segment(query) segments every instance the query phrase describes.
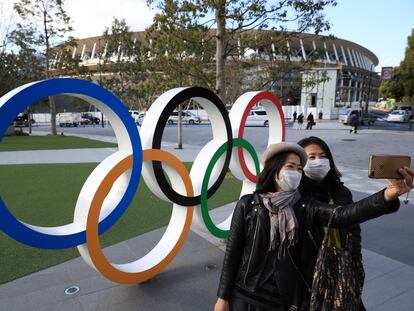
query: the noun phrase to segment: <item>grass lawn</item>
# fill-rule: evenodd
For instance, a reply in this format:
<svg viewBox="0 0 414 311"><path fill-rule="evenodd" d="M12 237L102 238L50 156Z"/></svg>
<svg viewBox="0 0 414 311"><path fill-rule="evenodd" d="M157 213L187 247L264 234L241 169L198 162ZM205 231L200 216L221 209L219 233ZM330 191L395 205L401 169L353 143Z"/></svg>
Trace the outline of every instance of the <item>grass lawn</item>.
<svg viewBox="0 0 414 311"><path fill-rule="evenodd" d="M25 222L41 226L55 226L62 225L72 222L77 197L83 184L97 164L37 164L0 166L0 195L8 207L17 218ZM173 205L160 200L149 190L141 178L141 183L132 203L126 212L114 226L101 236L101 241L104 246L108 246L161 227L168 224ZM31 248L15 241L0 230L0 284L49 267L78 256L79 254L76 248L61 250L47 250ZM238 199L241 188L241 183L228 173L222 185L213 197L209 198L209 208L214 208ZM187 167L192 166L188 162Z"/></svg>
<svg viewBox="0 0 414 311"><path fill-rule="evenodd" d="M95 148L116 147L116 144L104 142L77 137L69 136L12 136L10 137L4 137L0 144L0 151L12 151L35 150L69 149L88 148Z"/></svg>

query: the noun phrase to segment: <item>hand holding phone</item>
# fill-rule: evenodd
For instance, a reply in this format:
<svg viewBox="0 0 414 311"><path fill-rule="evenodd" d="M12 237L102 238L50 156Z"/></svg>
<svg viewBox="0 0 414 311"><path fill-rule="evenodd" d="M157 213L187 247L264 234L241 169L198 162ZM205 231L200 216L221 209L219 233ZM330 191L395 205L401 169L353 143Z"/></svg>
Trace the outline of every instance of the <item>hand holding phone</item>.
<svg viewBox="0 0 414 311"><path fill-rule="evenodd" d="M407 167L399 168L398 172L402 175L400 179L389 179L389 183L387 187L384 192L384 197L386 201L390 201L395 199L402 194L407 193L414 188L413 182L414 176L414 170Z"/></svg>

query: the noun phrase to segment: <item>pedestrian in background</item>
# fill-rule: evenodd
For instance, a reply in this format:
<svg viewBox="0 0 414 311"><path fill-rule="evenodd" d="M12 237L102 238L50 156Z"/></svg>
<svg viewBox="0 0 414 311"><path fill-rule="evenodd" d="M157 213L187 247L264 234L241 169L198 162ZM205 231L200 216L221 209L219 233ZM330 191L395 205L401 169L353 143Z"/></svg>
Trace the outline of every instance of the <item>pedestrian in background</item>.
<svg viewBox="0 0 414 311"><path fill-rule="evenodd" d="M298 112L294 111L293 116L293 123L295 123L297 118L297 113Z"/></svg>
<svg viewBox="0 0 414 311"><path fill-rule="evenodd" d="M321 110L318 115L318 119L321 120L323 119L323 113Z"/></svg>
<svg viewBox="0 0 414 311"><path fill-rule="evenodd" d="M298 129L302 129L303 124L304 120L304 116L302 112L301 112L297 118L298 124Z"/></svg>
<svg viewBox="0 0 414 311"><path fill-rule="evenodd" d="M357 113L355 113L351 115L350 120L350 124L353 128L354 129L350 129L350 135L353 131L355 135L356 134L357 134L358 127L359 123L359 118Z"/></svg>
<svg viewBox="0 0 414 311"><path fill-rule="evenodd" d="M310 112L307 118L307 123L308 121L307 125L306 130L312 130L312 126L315 125L313 113L312 115L312 112Z"/></svg>

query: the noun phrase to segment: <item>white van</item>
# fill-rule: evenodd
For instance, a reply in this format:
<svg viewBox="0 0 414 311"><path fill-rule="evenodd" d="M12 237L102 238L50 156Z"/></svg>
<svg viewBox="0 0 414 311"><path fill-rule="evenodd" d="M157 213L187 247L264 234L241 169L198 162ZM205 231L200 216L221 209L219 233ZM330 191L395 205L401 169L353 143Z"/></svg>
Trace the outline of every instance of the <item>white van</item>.
<svg viewBox="0 0 414 311"><path fill-rule="evenodd" d="M268 116L265 109L252 109L247 117L245 125L248 126L263 126L268 127L269 123L268 118Z"/></svg>
<svg viewBox="0 0 414 311"><path fill-rule="evenodd" d="M339 122L345 125L347 125L350 121L351 117L353 114L357 114L359 116L359 120L361 123L362 119L362 108L344 108L339 111Z"/></svg>
<svg viewBox="0 0 414 311"><path fill-rule="evenodd" d="M187 123L191 125L196 124L200 124L201 122L201 118L198 116L189 111L182 111L182 123ZM168 118L167 122L169 125L176 124L178 123L179 115L178 111L173 111L169 118Z"/></svg>
<svg viewBox="0 0 414 311"><path fill-rule="evenodd" d="M77 127L81 122L82 116L81 118L81 113L63 112L65 113L59 113L57 116L58 123L60 127L67 126L72 126Z"/></svg>

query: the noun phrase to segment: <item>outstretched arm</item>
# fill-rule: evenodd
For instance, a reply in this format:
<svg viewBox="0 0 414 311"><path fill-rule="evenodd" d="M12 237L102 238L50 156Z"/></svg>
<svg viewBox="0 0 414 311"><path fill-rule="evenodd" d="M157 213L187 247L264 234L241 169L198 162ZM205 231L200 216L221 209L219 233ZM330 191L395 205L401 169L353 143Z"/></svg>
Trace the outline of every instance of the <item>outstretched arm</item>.
<svg viewBox="0 0 414 311"><path fill-rule="evenodd" d="M404 177L402 179L390 180L387 188L373 195L354 203L338 207L332 221L332 226L337 227L345 227L356 224L390 213L396 212L400 206L398 196L404 194L413 188L413 184L414 170L406 167L399 170L400 174ZM332 206L315 201L310 205L310 210L313 214L314 220L321 225L327 225L327 224L332 213Z"/></svg>

